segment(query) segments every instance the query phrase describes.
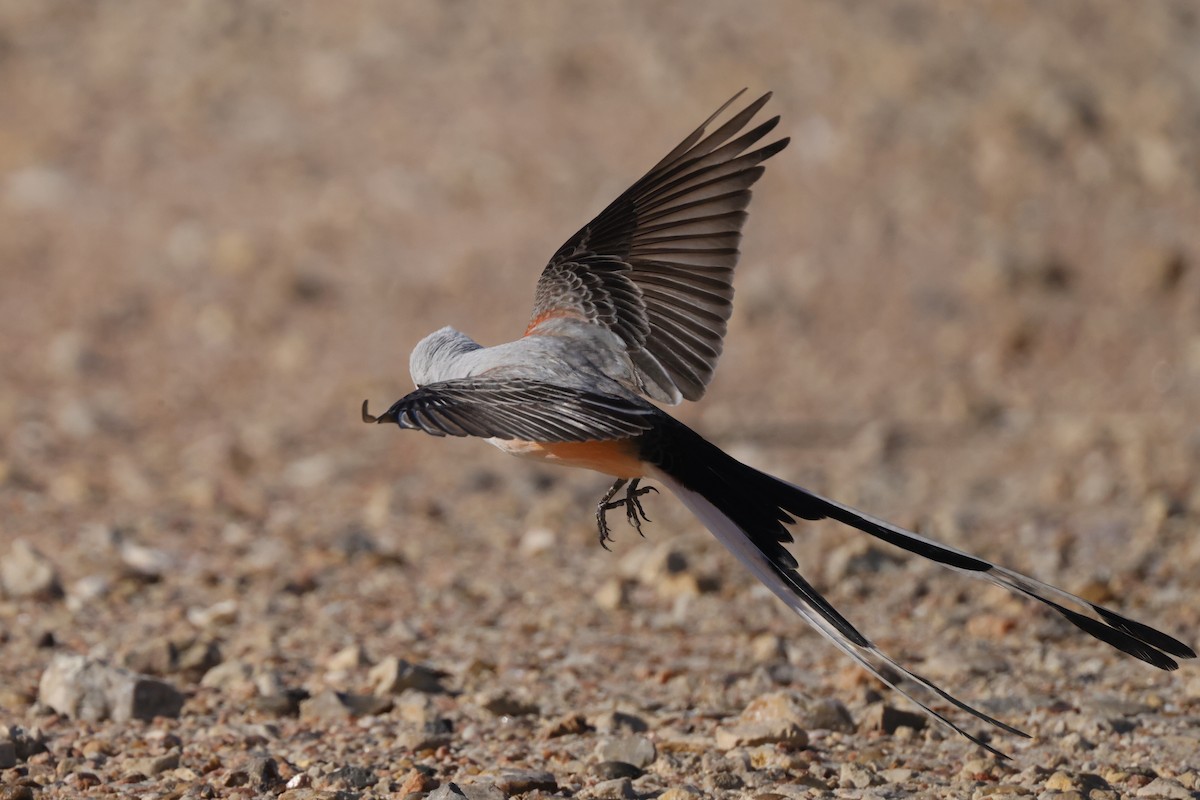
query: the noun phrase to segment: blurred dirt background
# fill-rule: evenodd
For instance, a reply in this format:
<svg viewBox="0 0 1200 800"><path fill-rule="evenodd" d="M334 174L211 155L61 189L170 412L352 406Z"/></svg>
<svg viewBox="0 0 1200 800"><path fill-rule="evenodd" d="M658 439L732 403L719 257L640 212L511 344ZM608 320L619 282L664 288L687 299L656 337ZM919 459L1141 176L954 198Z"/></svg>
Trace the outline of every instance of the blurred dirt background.
<svg viewBox="0 0 1200 800"><path fill-rule="evenodd" d="M634 797L976 796L1197 797L1200 676L1194 662L1169 675L1122 657L1026 604L870 544L838 526L803 525L794 550L808 575L863 630L920 672L1037 737L993 739L1016 760L997 764L964 739L885 714L908 707L865 678L748 577L669 496L650 497L646 541L620 526L613 554L597 546L592 510L608 479L517 462L477 442L439 440L360 424L361 399L380 409L408 391L407 353L424 333L448 323L492 344L522 331L540 268L558 245L738 89L769 90L792 146L771 162L751 207L726 353L706 399L677 413L743 461L1116 607L1195 643L1200 614L1200 8L1192 2L770 3L92 3L0 2L0 559L0 712L3 797L401 796L417 791ZM180 714L147 722L71 718L38 698L43 671L65 653L153 674L185 695ZM799 714L789 735L759 745L736 737L747 705L762 696Z"/></svg>

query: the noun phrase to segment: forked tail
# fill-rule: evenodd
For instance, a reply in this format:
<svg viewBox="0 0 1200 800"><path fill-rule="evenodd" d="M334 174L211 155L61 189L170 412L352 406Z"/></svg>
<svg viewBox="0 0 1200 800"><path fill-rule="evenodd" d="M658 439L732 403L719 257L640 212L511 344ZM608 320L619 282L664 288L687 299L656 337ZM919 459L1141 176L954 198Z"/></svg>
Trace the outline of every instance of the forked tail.
<svg viewBox="0 0 1200 800"><path fill-rule="evenodd" d="M833 518L901 548L1045 604L1090 635L1163 670L1177 669L1175 657L1194 658L1196 652L1175 638L1050 585L862 513L742 464L679 422L670 418L640 438L641 458L657 467L657 476L754 575L823 635L877 678L909 698L930 715L996 755L1007 756L953 722L928 704L938 698L1012 734L1028 735L956 699L926 679L898 664L867 639L799 574L795 558L783 545L794 540L786 526L798 517L811 520Z"/></svg>

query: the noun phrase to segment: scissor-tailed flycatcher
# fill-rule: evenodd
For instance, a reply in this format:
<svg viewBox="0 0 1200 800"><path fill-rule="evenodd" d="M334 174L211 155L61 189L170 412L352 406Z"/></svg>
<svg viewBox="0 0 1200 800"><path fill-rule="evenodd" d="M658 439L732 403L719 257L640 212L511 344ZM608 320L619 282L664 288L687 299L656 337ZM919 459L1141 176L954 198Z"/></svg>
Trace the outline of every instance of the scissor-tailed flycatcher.
<svg viewBox="0 0 1200 800"><path fill-rule="evenodd" d="M1092 636L1156 667L1172 670L1196 652L1173 637L1042 582L870 516L742 464L643 398L673 404L702 397L713 374L731 311L732 279L752 186L764 172L763 162L787 147L787 137L751 150L778 125L778 116L742 132L770 97L767 93L706 136L707 127L735 101L734 97L556 252L538 281L533 314L522 339L487 348L451 327L442 328L420 341L411 355L410 371L418 388L376 418L361 408L365 422L389 422L435 435L476 436L511 454L600 471L618 478L597 506L601 544L610 540L605 511L621 507L640 533L642 478L651 477L672 491L767 587L861 666L948 726L997 755L1004 755L930 706L938 698L1012 734L1027 735L962 702L882 653L799 574L796 561L783 545L794 540L786 527L796 519L835 519L896 546L1043 603Z"/></svg>

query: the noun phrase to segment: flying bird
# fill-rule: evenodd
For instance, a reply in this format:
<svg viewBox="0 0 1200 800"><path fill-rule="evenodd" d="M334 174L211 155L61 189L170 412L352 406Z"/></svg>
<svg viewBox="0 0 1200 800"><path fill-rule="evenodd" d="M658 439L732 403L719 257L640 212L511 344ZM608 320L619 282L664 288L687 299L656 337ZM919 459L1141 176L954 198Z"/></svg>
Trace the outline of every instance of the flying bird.
<svg viewBox="0 0 1200 800"><path fill-rule="evenodd" d="M938 720L997 756L1007 756L933 707L939 700L1013 735L1029 735L957 699L883 653L804 579L785 544L794 541L788 526L798 520L834 519L893 545L1044 604L1093 637L1163 670L1177 669L1177 658L1195 658L1195 650L1169 635L1045 583L876 518L741 463L655 405L700 400L714 375L732 309L732 281L753 184L765 173L763 163L787 147L788 137L762 144L779 124L779 115L750 126L771 95L759 97L708 131L741 95L740 91L560 248L545 267L536 286L533 313L520 339L488 348L448 326L421 339L410 356L410 373L417 388L376 418L363 401L362 419L441 436L478 437L513 455L598 471L616 478L595 509L601 545L611 540L606 513L620 508L638 533L647 518L640 500L654 487L639 484L648 477L668 489L767 587L849 657Z"/></svg>

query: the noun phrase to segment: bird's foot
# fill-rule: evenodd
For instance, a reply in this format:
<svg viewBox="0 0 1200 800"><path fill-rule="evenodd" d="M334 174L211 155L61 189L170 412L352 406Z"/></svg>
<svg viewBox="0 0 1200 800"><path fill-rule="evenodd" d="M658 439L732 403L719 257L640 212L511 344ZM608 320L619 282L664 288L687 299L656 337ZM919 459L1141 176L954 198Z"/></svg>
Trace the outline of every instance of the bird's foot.
<svg viewBox="0 0 1200 800"><path fill-rule="evenodd" d="M640 536L645 537L640 525L642 521L651 522L640 501L640 497L652 491L658 494L658 489L652 486L639 487L640 478L629 481L619 478L610 488L598 504L596 516L601 546L610 550L607 543L612 540L611 532L606 520L606 511L621 507L625 508L627 520ZM616 500L612 499L625 484L629 484L624 497Z"/></svg>

